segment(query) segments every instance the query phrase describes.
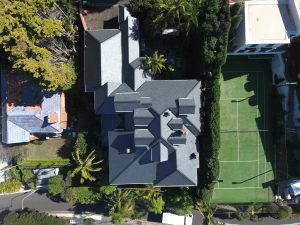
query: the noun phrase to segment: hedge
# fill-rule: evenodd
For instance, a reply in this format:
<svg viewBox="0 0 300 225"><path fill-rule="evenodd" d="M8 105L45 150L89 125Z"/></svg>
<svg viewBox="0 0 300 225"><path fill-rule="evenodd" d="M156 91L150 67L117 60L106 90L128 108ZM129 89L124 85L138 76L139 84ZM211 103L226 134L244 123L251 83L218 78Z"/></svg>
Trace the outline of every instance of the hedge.
<svg viewBox="0 0 300 225"><path fill-rule="evenodd" d="M12 179L8 180L4 182L0 183L0 193L11 193L18 192L22 187L22 183L16 179Z"/></svg>
<svg viewBox="0 0 300 225"><path fill-rule="evenodd" d="M200 143L202 146L200 156L200 161L199 186L198 193L201 201L209 203L213 193L214 185L214 180L218 179L219 173L219 160L218 160L220 144L220 107L219 103L220 97L220 86L221 68L226 61L228 38L228 34L230 26L230 13L227 1L217 0L204 1L202 12L202 16L200 19L202 22L200 26L198 37L201 43L195 52L199 57L192 57L199 62L194 63L195 65L199 64L197 70L201 75L205 85L204 100L204 106L202 110L202 118L204 122L203 129L203 137L201 137Z"/></svg>
<svg viewBox="0 0 300 225"><path fill-rule="evenodd" d="M18 212L11 212L4 217L2 225L65 225L69 224L68 222L64 220L64 219L49 215L45 213L40 213L37 211L20 211Z"/></svg>
<svg viewBox="0 0 300 225"><path fill-rule="evenodd" d="M44 168L55 167L59 167L70 166L71 164L69 159L55 160L56 159L52 160L26 160L26 161L23 165L22 163L22 167L35 168Z"/></svg>

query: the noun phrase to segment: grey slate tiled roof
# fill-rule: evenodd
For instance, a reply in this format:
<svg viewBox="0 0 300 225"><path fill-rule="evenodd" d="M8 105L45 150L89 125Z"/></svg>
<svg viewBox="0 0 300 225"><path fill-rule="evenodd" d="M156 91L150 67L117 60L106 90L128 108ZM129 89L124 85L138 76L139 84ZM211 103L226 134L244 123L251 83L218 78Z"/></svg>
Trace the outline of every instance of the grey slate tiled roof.
<svg viewBox="0 0 300 225"><path fill-rule="evenodd" d="M197 186L197 170L199 166L199 161L191 158L191 154L198 151L197 136L200 132L200 83L196 80L153 80L147 71L143 69L142 65L144 58L139 57L138 22L135 18L131 17L126 8L120 7L119 18L121 34L122 56L122 84L110 94L96 112L102 115L102 129L103 143L108 143L109 149L109 183L114 185L129 184L153 184L159 186ZM184 136L178 131L185 128L188 132ZM125 151L128 146L131 150L129 154ZM116 51L109 54L120 54ZM93 38L100 40L102 36ZM107 142L104 141L107 135Z"/></svg>
<svg viewBox="0 0 300 225"><path fill-rule="evenodd" d="M181 118L173 118L173 120L172 118L168 124L169 127L173 130L181 130L183 127L183 119Z"/></svg>
<svg viewBox="0 0 300 225"><path fill-rule="evenodd" d="M140 94L137 92L126 92L122 93L116 93L114 99L114 104L116 112L132 112L132 111L140 106Z"/></svg>
<svg viewBox="0 0 300 225"><path fill-rule="evenodd" d="M120 33L120 30L116 29L105 29L103 30L87 30L86 32L91 36L98 42L101 43L105 41L119 33Z"/></svg>
<svg viewBox="0 0 300 225"><path fill-rule="evenodd" d="M137 126L148 126L150 124L154 117L152 113L151 114L149 110L142 108L138 108L134 110L134 125Z"/></svg>
<svg viewBox="0 0 300 225"><path fill-rule="evenodd" d="M188 95L191 90L197 85L198 81L196 80L156 80L152 81L147 81L139 88L136 90L144 97L152 97L152 106L151 108L159 114L161 114L167 109L172 109L176 110L177 106L176 103L176 99L181 98ZM175 86L177 88L171 88Z"/></svg>
<svg viewBox="0 0 300 225"><path fill-rule="evenodd" d="M152 160L156 162L163 162L168 160L168 158L169 152L167 147L161 142L157 142L152 148L151 150L152 156Z"/></svg>
<svg viewBox="0 0 300 225"><path fill-rule="evenodd" d="M179 115L181 115L194 114L195 112L195 102L193 98L179 98L178 101Z"/></svg>
<svg viewBox="0 0 300 225"><path fill-rule="evenodd" d="M154 141L154 137L152 133L147 129L135 129L134 132L134 138L135 146L148 146Z"/></svg>

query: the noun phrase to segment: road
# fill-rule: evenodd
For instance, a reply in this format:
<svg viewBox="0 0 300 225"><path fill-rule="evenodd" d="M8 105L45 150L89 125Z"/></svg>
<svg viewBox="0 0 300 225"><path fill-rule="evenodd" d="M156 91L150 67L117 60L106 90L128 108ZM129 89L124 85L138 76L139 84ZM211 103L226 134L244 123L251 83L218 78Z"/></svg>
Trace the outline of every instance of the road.
<svg viewBox="0 0 300 225"><path fill-rule="evenodd" d="M47 197L45 192L39 192L33 194L26 199L24 201L24 208L27 208L36 209L40 211L49 211L53 212L60 211L71 211L75 208L67 203L61 202L55 202L50 199ZM14 194L12 195L0 196L0 211L7 210L14 210L21 209L22 207L22 199L29 194L28 192L26 193Z"/></svg>

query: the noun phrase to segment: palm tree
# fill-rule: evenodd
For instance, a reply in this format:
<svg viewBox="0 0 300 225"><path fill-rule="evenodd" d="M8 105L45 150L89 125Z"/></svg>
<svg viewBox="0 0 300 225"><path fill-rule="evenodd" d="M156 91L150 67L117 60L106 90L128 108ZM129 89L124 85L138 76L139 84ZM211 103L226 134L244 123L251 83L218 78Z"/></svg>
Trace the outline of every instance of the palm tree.
<svg viewBox="0 0 300 225"><path fill-rule="evenodd" d="M134 212L135 204L135 198L134 191L130 190L123 190L119 188L111 195L107 196L106 201L110 209L110 214L113 218L114 222L117 224L123 224L124 218L130 218Z"/></svg>
<svg viewBox="0 0 300 225"><path fill-rule="evenodd" d="M153 22L156 23L161 27L166 28L176 28L180 30L184 30L188 34L192 28L198 28L198 13L199 5L201 1L199 0L190 1L188 0L169 0L165 1L163 0L158 2L158 11L159 13L157 17Z"/></svg>
<svg viewBox="0 0 300 225"><path fill-rule="evenodd" d="M151 75L156 76L154 75L160 74L165 68L166 70L165 62L166 64L166 58L161 53L159 56L158 51L155 51L152 56L146 56L145 62L147 67L150 69Z"/></svg>
<svg viewBox="0 0 300 225"><path fill-rule="evenodd" d="M87 159L82 159L81 157L79 148L78 147L75 151L75 155L73 151L72 156L75 161L77 165L77 166L73 171L71 175L73 178L76 174L81 173L81 176L80 183L82 183L86 180L94 181L97 179L93 176L92 176L90 172L94 172L99 171L103 168L93 168L93 166L100 164L102 161L93 162L94 158L95 160L95 156L94 154L95 150L92 151L86 158Z"/></svg>

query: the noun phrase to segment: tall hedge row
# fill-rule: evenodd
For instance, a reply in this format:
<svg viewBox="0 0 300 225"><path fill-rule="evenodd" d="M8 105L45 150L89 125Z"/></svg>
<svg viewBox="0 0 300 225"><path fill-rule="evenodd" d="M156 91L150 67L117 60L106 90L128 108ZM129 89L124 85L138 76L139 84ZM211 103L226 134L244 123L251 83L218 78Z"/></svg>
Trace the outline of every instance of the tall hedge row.
<svg viewBox="0 0 300 225"><path fill-rule="evenodd" d="M219 160L218 160L220 144L220 107L219 103L220 97L220 86L219 82L221 74L221 68L226 61L227 48L228 42L228 34L230 26L230 15L229 6L226 0L211 0L204 2L201 14L201 18L198 20L202 21L201 25L199 29L198 37L201 43L199 44L199 49L196 50L199 57L194 58L199 62L201 62L198 70L204 83L204 90L203 92L204 98L202 114L203 126L203 135L200 141L202 147L200 150L200 162L199 185L198 193L200 198L203 202L209 202L212 196L215 180L217 180L219 175Z"/></svg>

